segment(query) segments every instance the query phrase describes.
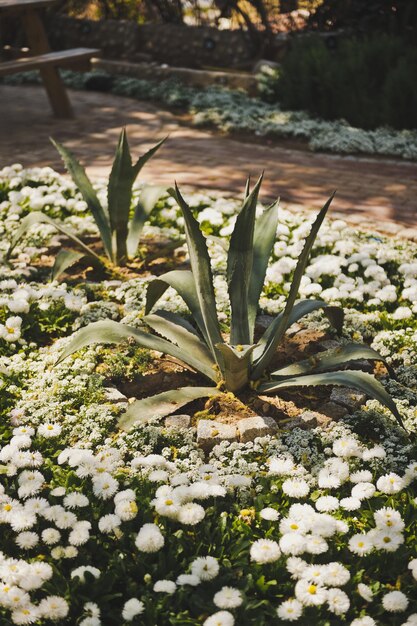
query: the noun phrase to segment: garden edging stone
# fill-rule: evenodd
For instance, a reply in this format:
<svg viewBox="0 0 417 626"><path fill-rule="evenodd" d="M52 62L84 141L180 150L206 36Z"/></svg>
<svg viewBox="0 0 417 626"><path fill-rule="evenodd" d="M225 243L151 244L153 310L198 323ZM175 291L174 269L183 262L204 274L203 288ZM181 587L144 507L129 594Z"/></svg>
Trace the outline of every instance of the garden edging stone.
<svg viewBox="0 0 417 626"><path fill-rule="evenodd" d="M240 420L237 424L240 442L245 443L256 440L254 438L270 435L274 435L278 430L278 425L272 417L266 416L256 416L248 418Z"/></svg>

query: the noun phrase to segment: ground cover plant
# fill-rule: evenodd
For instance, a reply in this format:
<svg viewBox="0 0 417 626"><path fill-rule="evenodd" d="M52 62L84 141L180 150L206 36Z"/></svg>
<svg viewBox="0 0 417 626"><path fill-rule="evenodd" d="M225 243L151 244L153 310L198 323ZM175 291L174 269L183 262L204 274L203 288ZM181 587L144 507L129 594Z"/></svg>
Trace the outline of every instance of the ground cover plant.
<svg viewBox="0 0 417 626"><path fill-rule="evenodd" d="M193 125L216 128L227 133L247 133L262 137L289 138L306 142L311 150L345 154L354 153L387 155L403 159L417 160L417 132L413 130L398 131L388 127L380 127L373 130L364 130L350 125L342 119L335 121L328 121L316 118L302 111L283 111L277 103L271 104L260 98L252 98L242 92L216 87L210 87L205 89L188 87L170 79L159 82L122 76L115 76L99 71L85 74L69 72L62 72L67 86L77 89L89 89L110 91L118 95L161 103L166 107L189 112ZM263 94L270 96L276 81L275 71L265 68L259 78ZM37 73L23 73L3 79L10 84L40 81Z"/></svg>
<svg viewBox="0 0 417 626"><path fill-rule="evenodd" d="M128 401L115 402L108 394L109 381L130 397L148 389L152 378L163 381L156 368L170 363L169 378L184 368L126 341L117 352L113 346L90 346L55 365L70 344L73 331L99 320L114 320L142 329L148 284L158 276L142 274L123 280L105 280L98 283L64 274L62 282L47 282L43 260L57 245L57 231L45 223L33 227L18 244L10 262L4 261L8 246L22 219L32 211L41 210L83 235L99 238L97 227L74 183L47 168L26 170L13 165L0 171L0 331L1 423L0 550L0 618L3 624L180 625L329 624L411 626L417 622L416 500L417 452L414 443L382 404L370 398L339 417L307 431L282 418L278 434L246 443L222 443L205 454L197 444L193 427L176 431L158 419L123 432L116 425ZM395 402L409 433L417 429L417 283L416 244L352 229L344 221L327 219L320 228L300 285L300 299L317 298L346 311L342 337L337 337L320 308L287 329L287 343L314 333L322 348L362 341L379 352L395 371L395 380L380 368L378 379ZM297 261L315 216L294 214L282 209L259 303L264 317L277 315L286 305ZM226 253L216 238L231 236L240 204L234 200L197 193L184 198L208 239L218 318L222 332L230 323ZM158 233L178 238L183 235L183 215L175 197L161 197L143 230L143 238ZM164 291L158 306L191 320L190 311L173 289ZM295 396L301 410L310 409L314 400L309 391ZM104 202L107 180L96 184L97 197ZM258 204L258 220L264 209Z"/></svg>

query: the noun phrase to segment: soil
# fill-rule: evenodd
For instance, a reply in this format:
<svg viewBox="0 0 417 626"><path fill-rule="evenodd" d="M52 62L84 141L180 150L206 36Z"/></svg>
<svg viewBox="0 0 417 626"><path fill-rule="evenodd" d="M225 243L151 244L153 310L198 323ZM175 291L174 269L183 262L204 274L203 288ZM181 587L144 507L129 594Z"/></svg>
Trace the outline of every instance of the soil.
<svg viewBox="0 0 417 626"><path fill-rule="evenodd" d="M279 422L294 418L307 409L314 410L329 400L331 391L330 387L316 387L306 390L294 389L280 392L280 396L258 395L255 390L247 389L236 395L227 392L215 398L197 400L178 410L179 414L185 412L193 417L194 425L200 418L215 419L223 423L234 424L244 418L257 415L273 417ZM207 382L203 377L187 368L170 356L156 356L148 372L130 381L113 382L120 391L128 397L141 398L185 386L206 386ZM318 352L318 342L327 338L325 333L312 330L302 330L293 337L286 337L279 348L273 361L273 368L299 360Z"/></svg>
<svg viewBox="0 0 417 626"><path fill-rule="evenodd" d="M185 264L185 252L175 250L182 245L182 241L174 242L167 239L147 238L141 241L138 257L122 266L116 267L107 262L100 238L84 238L83 242L104 259L103 265L101 265L91 257L86 256L82 258L60 275L59 279L71 284L88 281L99 282L108 279L126 280L153 275L160 275L173 269L183 269ZM64 249L76 249L68 240L62 239L63 246L48 247L48 252L32 262L33 266L41 270L52 270L57 253Z"/></svg>

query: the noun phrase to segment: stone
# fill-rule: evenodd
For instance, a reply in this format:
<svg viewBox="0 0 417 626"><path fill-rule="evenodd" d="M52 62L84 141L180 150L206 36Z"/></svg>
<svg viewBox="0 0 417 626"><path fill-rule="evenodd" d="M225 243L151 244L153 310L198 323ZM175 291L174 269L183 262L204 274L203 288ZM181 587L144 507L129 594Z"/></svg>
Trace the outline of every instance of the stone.
<svg viewBox="0 0 417 626"><path fill-rule="evenodd" d="M214 420L200 420L197 425L197 442L204 451L209 452L214 446L219 444L224 441L237 442L238 440L237 430L235 425L231 425L218 422Z"/></svg>
<svg viewBox="0 0 417 626"><path fill-rule="evenodd" d="M180 415L174 415L168 416L165 420L165 426L168 428L177 429L175 430L185 429L189 428L191 423L191 417L185 413Z"/></svg>
<svg viewBox="0 0 417 626"><path fill-rule="evenodd" d="M128 398L123 394L115 387L105 387L104 390L106 402L113 404L128 404Z"/></svg>
<svg viewBox="0 0 417 626"><path fill-rule="evenodd" d="M268 68L272 69L277 70L280 68L280 64L276 62L264 59L260 59L262 60L257 61L253 67L252 72L253 74L257 74L262 71L263 71L264 68Z"/></svg>
<svg viewBox="0 0 417 626"><path fill-rule="evenodd" d="M353 411L357 409L364 404L367 398L366 394L358 392L354 389L347 388L343 387L336 387L331 391L330 401L336 403L345 407L351 411Z"/></svg>
<svg viewBox="0 0 417 626"><path fill-rule="evenodd" d="M322 414L336 421L348 413L347 409L343 406L332 401L326 403L319 407L318 411Z"/></svg>
<svg viewBox="0 0 417 626"><path fill-rule="evenodd" d="M292 430L296 428L299 428L303 430L309 430L315 428L320 424L321 425L325 423L326 416L320 415L319 413L312 411L306 411L293 419L289 420L285 425L284 430ZM327 418L329 421L331 419Z"/></svg>
<svg viewBox="0 0 417 626"><path fill-rule="evenodd" d="M239 421L238 420L237 427L239 434L240 442L245 443L253 440L258 437L263 437L269 435L274 435L278 430L278 425L272 417L266 416L253 416L255 417L246 418Z"/></svg>

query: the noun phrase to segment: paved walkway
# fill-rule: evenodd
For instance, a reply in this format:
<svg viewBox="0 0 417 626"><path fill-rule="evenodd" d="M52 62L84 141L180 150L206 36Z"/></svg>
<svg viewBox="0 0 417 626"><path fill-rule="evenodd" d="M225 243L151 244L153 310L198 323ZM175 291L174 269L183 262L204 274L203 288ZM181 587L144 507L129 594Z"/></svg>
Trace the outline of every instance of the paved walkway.
<svg viewBox="0 0 417 626"><path fill-rule="evenodd" d="M144 179L171 185L174 180L184 186L209 190L220 190L228 194L238 195L242 193L245 179L249 174L254 178L264 169L263 199L268 199L279 195L284 202L307 207L320 207L333 189L338 189L332 212L342 213L351 221L361 221L388 231L402 229L402 234L413 234L409 229L417 229L417 164L385 160L334 156L319 154L259 143L248 143L184 125L180 118L151 104L95 92L70 92L77 119L67 121L52 119L44 90L35 86L0 86L0 167L19 161L25 166L48 165L63 172L61 160L47 138L51 136L74 151L92 176L106 175L112 160L117 138L122 126L126 124L133 155L140 153L164 136L170 134L169 140L144 171Z"/></svg>

